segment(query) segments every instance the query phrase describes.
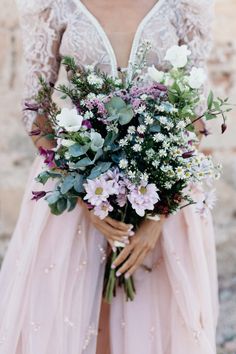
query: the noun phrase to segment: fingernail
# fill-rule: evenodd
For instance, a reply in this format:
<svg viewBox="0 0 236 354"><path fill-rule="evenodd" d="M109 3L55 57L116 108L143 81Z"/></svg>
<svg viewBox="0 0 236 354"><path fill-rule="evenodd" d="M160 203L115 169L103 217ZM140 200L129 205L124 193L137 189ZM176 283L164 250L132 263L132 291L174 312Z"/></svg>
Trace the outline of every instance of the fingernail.
<svg viewBox="0 0 236 354"><path fill-rule="evenodd" d="M116 272L116 276L118 277L122 274L119 272L120 271Z"/></svg>
<svg viewBox="0 0 236 354"><path fill-rule="evenodd" d="M129 227L128 231L131 231L133 229L134 225L130 224Z"/></svg>
<svg viewBox="0 0 236 354"><path fill-rule="evenodd" d="M123 236L122 239L124 240L128 240L128 236Z"/></svg>
<svg viewBox="0 0 236 354"><path fill-rule="evenodd" d="M130 274L128 273L125 274L125 279L128 279L130 276Z"/></svg>
<svg viewBox="0 0 236 354"><path fill-rule="evenodd" d="M125 245L126 244L130 244L129 240L124 240Z"/></svg>
<svg viewBox="0 0 236 354"><path fill-rule="evenodd" d="M115 248L117 247L112 247L112 251L115 253L117 249Z"/></svg>
<svg viewBox="0 0 236 354"><path fill-rule="evenodd" d="M111 269L115 269L116 267L113 263L111 266Z"/></svg>
<svg viewBox="0 0 236 354"><path fill-rule="evenodd" d="M135 232L134 234L134 231L130 231L129 234L129 236L134 236Z"/></svg>

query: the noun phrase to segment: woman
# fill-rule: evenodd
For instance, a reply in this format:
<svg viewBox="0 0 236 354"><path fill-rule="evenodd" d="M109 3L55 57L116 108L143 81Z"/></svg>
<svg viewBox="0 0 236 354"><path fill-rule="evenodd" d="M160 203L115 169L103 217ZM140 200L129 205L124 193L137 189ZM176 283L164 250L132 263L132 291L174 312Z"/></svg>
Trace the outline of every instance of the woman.
<svg viewBox="0 0 236 354"><path fill-rule="evenodd" d="M59 217L51 215L45 201L31 202L31 191L38 188L34 178L42 168L42 160L37 157L28 182L17 226L1 271L0 284L0 354L7 354L112 354L215 354L215 330L217 314L217 285L214 238L210 214L204 221L191 205L177 214L159 222L146 219L134 236L129 225L118 223L110 218L100 221L81 204L74 211ZM209 47L209 26L211 14L211 0L139 0L135 1L95 0L19 0L25 55L27 63L25 100L31 98L38 90L37 74L43 74L51 83L57 80L61 56L72 55L82 65L97 64L102 70L114 76L118 75L118 66L129 69L135 60L138 49L144 39L151 41L152 47L147 63L166 70L164 58L167 49L176 43L187 44L192 52L191 65L204 66ZM127 244L120 258L116 260L117 276L121 273L134 274L137 293L134 302L126 302L123 292L119 290L110 308L101 303L104 266L108 242L113 245L115 240L124 240ZM45 117L36 117L31 113L25 113L24 122L29 132L37 119L37 124L45 124ZM49 142L42 138L34 141L37 146L51 147ZM149 273L139 266L144 263L153 270ZM126 259L124 266L120 267L122 259Z"/></svg>

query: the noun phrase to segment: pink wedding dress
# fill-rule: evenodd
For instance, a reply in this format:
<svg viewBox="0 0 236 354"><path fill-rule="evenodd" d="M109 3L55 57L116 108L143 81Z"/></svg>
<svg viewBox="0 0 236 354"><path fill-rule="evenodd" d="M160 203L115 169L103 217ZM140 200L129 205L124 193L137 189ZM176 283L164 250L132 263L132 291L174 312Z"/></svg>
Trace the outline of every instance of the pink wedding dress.
<svg viewBox="0 0 236 354"><path fill-rule="evenodd" d="M35 161L29 178L17 225L0 273L0 354L96 354L99 313L100 313L104 270L107 245L105 239L91 224L84 209L78 206L73 212L66 213L59 217L51 215L46 202L42 200L37 202L31 201L31 191L40 189L34 178L42 168L42 160L38 157ZM217 283L214 236L210 214L204 219L195 211L195 205L184 209L166 220L161 237L154 251L148 255L145 263L154 269L149 273L142 268L135 272L136 296L134 302L126 302L123 292L119 291L110 308L110 354L215 354L215 330L217 319ZM100 23L80 0L18 0L20 9L27 70L25 99L33 96L38 86L36 73L43 73L47 79L53 82L57 80L61 55L73 55L80 64L87 65L97 63L100 68L113 76L117 76L117 60L113 47ZM129 73L142 40L148 39L152 44L152 48L147 62L165 70L163 58L167 49L176 43L186 43L192 50L191 65L204 66L209 47L209 27L211 12L211 0L159 0L139 24L133 41L128 68ZM29 131L34 118L33 114L25 113L24 121Z"/></svg>

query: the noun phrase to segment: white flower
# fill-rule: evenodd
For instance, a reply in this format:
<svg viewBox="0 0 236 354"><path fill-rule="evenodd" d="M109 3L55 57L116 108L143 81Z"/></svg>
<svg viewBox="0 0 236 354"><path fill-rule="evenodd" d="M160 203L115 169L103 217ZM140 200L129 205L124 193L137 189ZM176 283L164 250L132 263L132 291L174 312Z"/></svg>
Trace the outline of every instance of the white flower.
<svg viewBox="0 0 236 354"><path fill-rule="evenodd" d="M135 126L129 126L128 129L128 133L131 134L135 133Z"/></svg>
<svg viewBox="0 0 236 354"><path fill-rule="evenodd" d="M177 127L176 125L177 129L184 129L186 125L187 124L183 121L179 121L181 122L178 122Z"/></svg>
<svg viewBox="0 0 236 354"><path fill-rule="evenodd" d="M103 79L92 73L88 75L87 80L90 85L94 85L97 88L102 88L103 84Z"/></svg>
<svg viewBox="0 0 236 354"><path fill-rule="evenodd" d="M152 117L148 115L147 115L144 120L145 122L145 124L149 125L153 124L154 121Z"/></svg>
<svg viewBox="0 0 236 354"><path fill-rule="evenodd" d="M160 83L163 81L164 77L164 75L165 75L163 71L160 71L156 69L154 65L152 65L152 66L148 68L148 74L149 76L152 80L157 82Z"/></svg>
<svg viewBox="0 0 236 354"><path fill-rule="evenodd" d="M137 114L141 114L142 113L146 110L146 106L145 105L141 105L136 111Z"/></svg>
<svg viewBox="0 0 236 354"><path fill-rule="evenodd" d="M61 145L67 147L69 147L75 144L76 142L72 140L68 139L62 139L61 141Z"/></svg>
<svg viewBox="0 0 236 354"><path fill-rule="evenodd" d="M121 159L119 163L119 167L123 169L125 169L128 165L128 161L125 159Z"/></svg>
<svg viewBox="0 0 236 354"><path fill-rule="evenodd" d="M167 124L168 121L166 117L165 116L161 116L159 119L160 123L164 125Z"/></svg>
<svg viewBox="0 0 236 354"><path fill-rule="evenodd" d="M135 178L136 174L134 171L128 171L128 174L129 178L132 178L130 179Z"/></svg>
<svg viewBox="0 0 236 354"><path fill-rule="evenodd" d="M166 157L167 155L167 154L166 150L162 149L160 149L159 152L159 156L162 157Z"/></svg>
<svg viewBox="0 0 236 354"><path fill-rule="evenodd" d="M135 152L139 152L143 149L142 148L140 144L136 144L132 147Z"/></svg>
<svg viewBox="0 0 236 354"><path fill-rule="evenodd" d="M127 139L120 139L119 144L122 148L123 147L127 145L128 143Z"/></svg>
<svg viewBox="0 0 236 354"><path fill-rule="evenodd" d="M156 133L155 135L154 133L153 140L156 142L160 142L164 140L165 139L164 135L160 133Z"/></svg>
<svg viewBox="0 0 236 354"><path fill-rule="evenodd" d="M194 89L198 89L202 86L206 79L206 75L204 70L201 68L199 68L193 67L188 78L188 83L190 87Z"/></svg>
<svg viewBox="0 0 236 354"><path fill-rule="evenodd" d="M100 134L96 132L91 132L90 136L91 142L91 149L94 151L96 151L103 147L104 141L104 140Z"/></svg>
<svg viewBox="0 0 236 354"><path fill-rule="evenodd" d="M137 127L137 129L138 133L142 134L146 131L146 127L143 125L141 125Z"/></svg>
<svg viewBox="0 0 236 354"><path fill-rule="evenodd" d="M140 96L141 100L145 100L149 97L148 96L147 94L143 94Z"/></svg>
<svg viewBox="0 0 236 354"><path fill-rule="evenodd" d="M160 164L160 161L156 160L152 162L153 167L157 168Z"/></svg>
<svg viewBox="0 0 236 354"><path fill-rule="evenodd" d="M175 45L170 48L167 51L166 55L164 59L170 62L174 68L182 68L187 64L188 58L188 57L191 53L191 52L186 45L178 46L179 45Z"/></svg>
<svg viewBox="0 0 236 354"><path fill-rule="evenodd" d="M90 111L86 111L84 115L84 116L85 119L89 119L93 117L94 116L93 112Z"/></svg>
<svg viewBox="0 0 236 354"><path fill-rule="evenodd" d="M79 115L76 109L72 109L64 108L60 111L62 112L56 116L56 120L59 126L65 129L66 131L71 132L79 131L82 125L83 117L84 116Z"/></svg>

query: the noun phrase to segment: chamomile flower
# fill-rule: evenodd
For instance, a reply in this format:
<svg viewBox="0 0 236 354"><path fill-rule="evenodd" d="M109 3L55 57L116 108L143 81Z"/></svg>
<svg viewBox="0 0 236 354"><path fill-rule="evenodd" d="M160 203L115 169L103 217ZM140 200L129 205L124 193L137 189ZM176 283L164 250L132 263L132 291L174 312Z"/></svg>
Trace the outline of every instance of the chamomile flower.
<svg viewBox="0 0 236 354"><path fill-rule="evenodd" d="M135 126L129 126L127 132L130 134L134 134L136 130Z"/></svg>
<svg viewBox="0 0 236 354"><path fill-rule="evenodd" d="M127 168L128 164L128 163L127 159L121 159L119 163L119 167L122 169L123 169Z"/></svg>
<svg viewBox="0 0 236 354"><path fill-rule="evenodd" d="M145 125L141 125L137 127L137 129L138 133L142 134L145 133L146 129Z"/></svg>
<svg viewBox="0 0 236 354"><path fill-rule="evenodd" d="M164 135L160 133L156 133L155 135L154 133L153 140L156 142L160 142L164 140L165 138L165 136Z"/></svg>
<svg viewBox="0 0 236 354"><path fill-rule="evenodd" d="M128 142L127 139L120 139L119 144L122 148L123 147L127 146Z"/></svg>

